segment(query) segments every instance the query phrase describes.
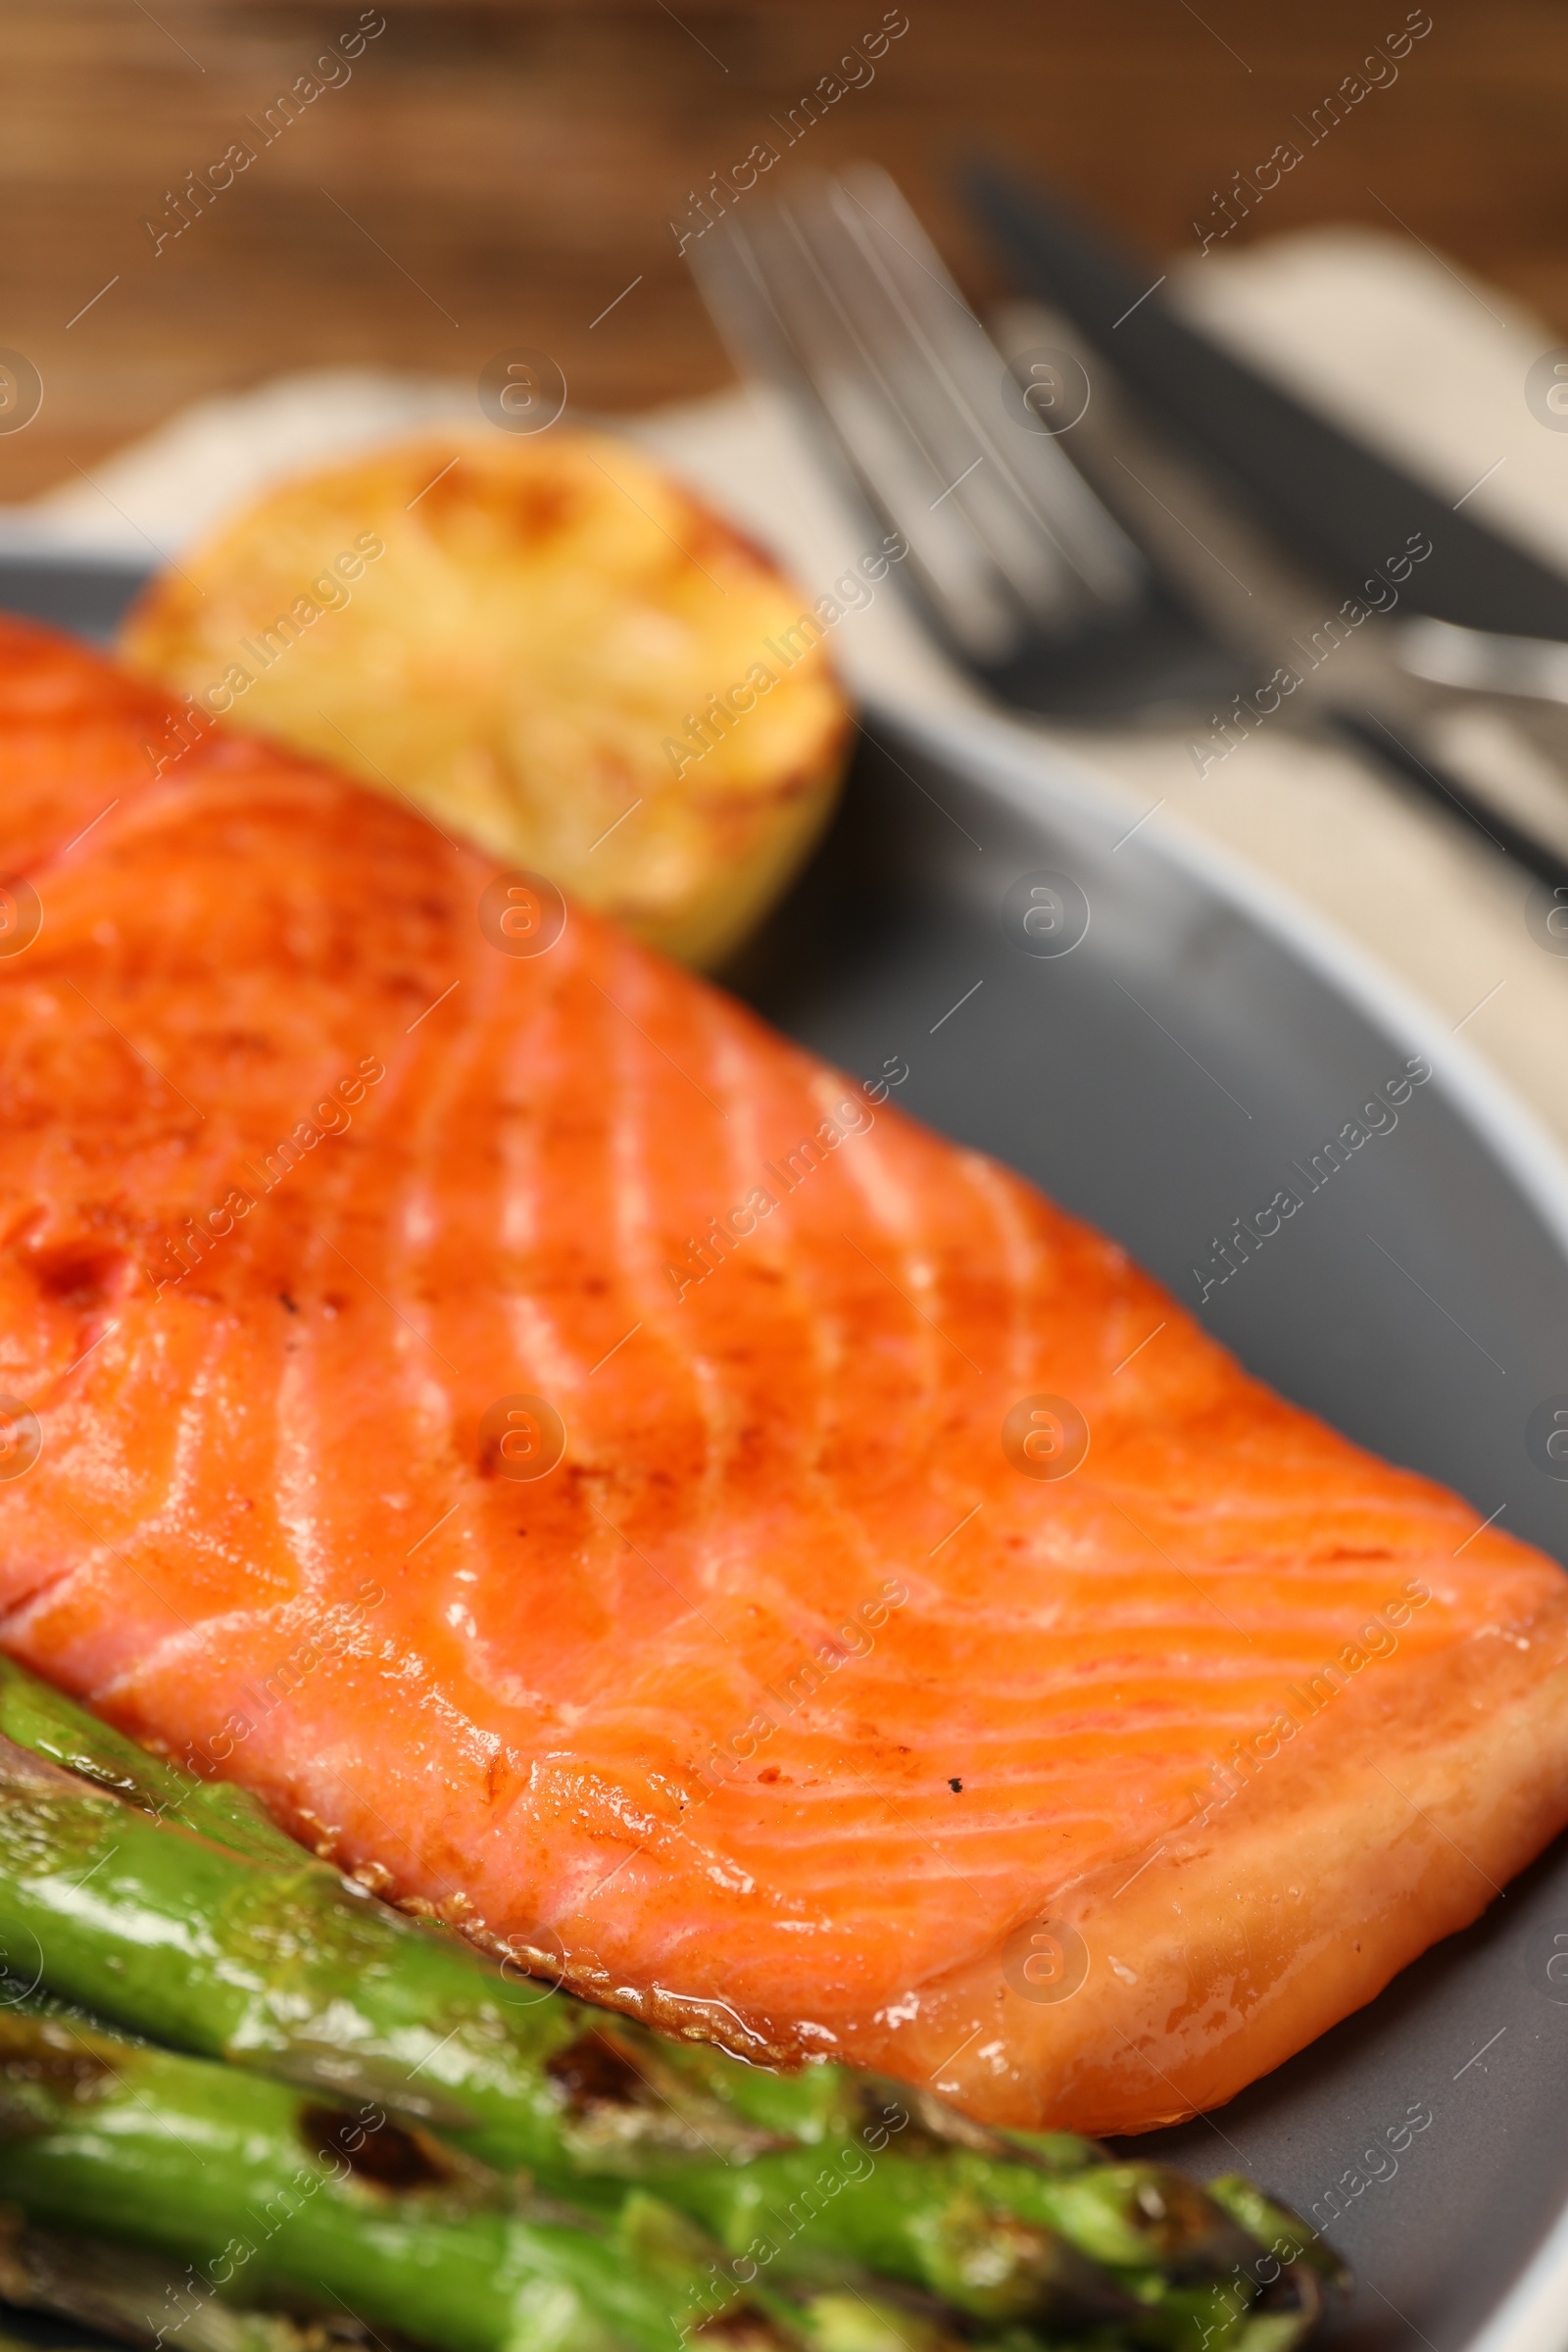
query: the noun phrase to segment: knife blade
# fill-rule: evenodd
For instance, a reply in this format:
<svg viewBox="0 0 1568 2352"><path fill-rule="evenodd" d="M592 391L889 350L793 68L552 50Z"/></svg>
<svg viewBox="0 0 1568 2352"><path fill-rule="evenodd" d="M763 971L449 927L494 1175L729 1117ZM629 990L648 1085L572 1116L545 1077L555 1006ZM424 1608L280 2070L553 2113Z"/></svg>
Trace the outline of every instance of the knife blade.
<svg viewBox="0 0 1568 2352"><path fill-rule="evenodd" d="M1163 283L1152 267L1122 254L1061 198L992 165L975 165L965 174L966 191L1024 290L1068 317L1113 365L1120 381L1246 505L1343 593L1352 594L1410 532L1423 532L1433 547L1406 598L1411 609L1456 625L1528 638L1568 639L1568 578L1451 505L1443 495L1356 441L1181 318L1159 290Z"/></svg>

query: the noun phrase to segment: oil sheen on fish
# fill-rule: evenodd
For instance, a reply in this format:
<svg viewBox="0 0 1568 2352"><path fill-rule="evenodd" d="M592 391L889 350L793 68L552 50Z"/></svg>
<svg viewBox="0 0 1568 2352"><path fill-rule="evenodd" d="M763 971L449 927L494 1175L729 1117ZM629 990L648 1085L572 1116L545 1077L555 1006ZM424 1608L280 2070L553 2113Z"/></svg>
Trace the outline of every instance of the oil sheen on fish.
<svg viewBox="0 0 1568 2352"><path fill-rule="evenodd" d="M702 984L573 909L550 945L549 904L384 798L172 706L44 630L0 627L0 947L1 1636L7 1647L150 1741L251 1786L297 1833L375 1885L561 1972L586 1992L761 2057L839 2056L932 2085L983 2119L1102 2131L1144 2128L1225 2098L1368 1998L1429 1942L1467 1922L1568 1819L1568 1588L1556 1567L1423 1478L1382 1464L1252 1380L1120 1250L993 1161L940 1140Z"/></svg>

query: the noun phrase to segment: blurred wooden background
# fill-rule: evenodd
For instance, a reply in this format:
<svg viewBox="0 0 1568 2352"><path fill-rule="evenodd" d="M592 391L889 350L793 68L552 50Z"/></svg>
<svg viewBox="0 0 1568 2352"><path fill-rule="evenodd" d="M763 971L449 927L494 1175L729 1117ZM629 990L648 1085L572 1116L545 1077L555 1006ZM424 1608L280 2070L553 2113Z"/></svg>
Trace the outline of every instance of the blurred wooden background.
<svg viewBox="0 0 1568 2352"><path fill-rule="evenodd" d="M559 359L576 401L604 409L637 407L719 383L727 373L669 226L715 169L725 174L884 13L884 0L378 0L387 23L340 86L325 90L186 231L156 254L145 228L191 170L203 172L266 107L360 18L360 0L12 0L0 13L0 165L8 228L0 270L0 345L22 349L44 373L46 405L27 430L0 437L0 499L28 496L199 395L303 366L370 362L473 377L498 349L539 345ZM1190 245L1218 186L1261 160L1406 12L1406 0L1315 0L1311 9L1242 0L906 0L909 30L785 158L765 185L857 154L880 158L900 175L971 290L992 282L948 186L954 160L976 145L1038 164L1152 251ZM1371 187L1424 239L1516 290L1568 335L1568 16L1559 0L1429 0L1435 27L1404 61L1396 85L1375 92L1288 177L1257 218L1259 234L1307 221L1388 220Z"/></svg>

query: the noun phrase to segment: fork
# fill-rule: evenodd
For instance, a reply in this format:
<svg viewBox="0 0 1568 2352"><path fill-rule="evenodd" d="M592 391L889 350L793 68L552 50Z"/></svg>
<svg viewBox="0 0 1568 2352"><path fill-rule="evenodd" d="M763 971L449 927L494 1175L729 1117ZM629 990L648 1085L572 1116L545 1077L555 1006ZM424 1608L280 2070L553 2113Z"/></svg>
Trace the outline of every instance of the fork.
<svg viewBox="0 0 1568 2352"><path fill-rule="evenodd" d="M1005 701L1065 716L1111 715L1153 705L1228 698L1243 682L1234 658L1130 537L1064 454L1039 410L1040 387L1018 384L889 175L862 164L746 222L733 216L695 250L694 267L710 313L739 367L784 389L873 509L904 536L916 588L941 638Z"/></svg>
<svg viewBox="0 0 1568 2352"><path fill-rule="evenodd" d="M965 301L896 184L880 168L859 164L770 209L730 216L695 247L693 265L709 310L739 368L782 389L813 434L822 456L907 543L906 571L936 634L1001 702L1066 721L1184 715L1242 701L1306 615L1334 610L1310 570L1250 529L1250 568L1269 578L1269 593L1226 591L1192 543L1214 528L1250 527L1122 399L1101 368L1101 457L1137 456L1143 475L1116 462L1119 514L1068 456L1042 402L1062 397L1061 375L1042 389L1016 358L1009 364ZM1438 756L1423 727L1441 703L1405 655L1400 634L1381 622L1362 631L1353 657L1293 698L1283 723L1322 727L1468 825L1529 872L1558 884L1568 875L1568 853L1511 815L1490 777L1477 790ZM1152 464L1164 496L1147 489Z"/></svg>

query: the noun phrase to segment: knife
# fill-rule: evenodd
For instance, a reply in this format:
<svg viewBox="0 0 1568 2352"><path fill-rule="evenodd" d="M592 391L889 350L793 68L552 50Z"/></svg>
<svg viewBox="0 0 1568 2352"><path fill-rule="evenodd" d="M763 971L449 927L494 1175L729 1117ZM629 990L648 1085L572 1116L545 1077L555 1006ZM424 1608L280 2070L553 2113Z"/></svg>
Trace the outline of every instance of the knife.
<svg viewBox="0 0 1568 2352"><path fill-rule="evenodd" d="M1440 493L1363 446L1180 318L1159 291L1165 281L1152 268L1122 254L1057 195L1037 190L1013 174L985 164L965 173L966 190L1021 285L1066 317L1113 363L1120 381L1243 503L1346 594L1354 594L1412 531L1429 537L1433 551L1408 585L1406 602L1435 619L1517 638L1568 639L1568 578L1452 506Z"/></svg>
<svg viewBox="0 0 1568 2352"><path fill-rule="evenodd" d="M1164 555L1228 634L1260 649L1272 633L1289 661L1285 632L1308 619L1312 591L1376 603L1391 555L1409 544L1425 552L1400 573L1399 604L1427 617L1367 626L1356 649L1297 699L1296 716L1315 713L1361 752L1478 831L1527 872L1557 886L1568 874L1568 801L1543 824L1495 776L1457 775L1430 731L1432 683L1472 693L1568 701L1567 652L1549 639L1568 636L1568 579L1449 507L1439 495L1343 433L1176 316L1145 275L1061 203L990 167L972 168L967 189L1020 281L1059 321L1106 360L1110 440L1138 459L1143 492L1151 464L1162 471L1161 494L1121 517L1145 541L1169 518ZM1250 580L1268 593L1230 594L1206 559L1225 530L1239 531Z"/></svg>

